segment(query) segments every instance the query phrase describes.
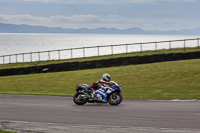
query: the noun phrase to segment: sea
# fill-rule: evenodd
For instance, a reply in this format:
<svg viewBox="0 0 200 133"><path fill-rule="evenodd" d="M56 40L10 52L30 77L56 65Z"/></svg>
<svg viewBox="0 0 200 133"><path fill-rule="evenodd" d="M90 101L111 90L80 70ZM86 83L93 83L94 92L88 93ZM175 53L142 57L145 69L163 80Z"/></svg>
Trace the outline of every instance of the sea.
<svg viewBox="0 0 200 133"><path fill-rule="evenodd" d="M120 53L120 51L125 52L131 52L145 50L162 49L172 47L167 42L163 48L156 43L152 43L152 45L144 45L148 47L144 47L138 46L134 48L129 45L124 45L120 47L121 44L133 44L137 43L156 42L163 41L176 40L189 39L200 38L200 35L161 35L127 34L60 34L26 33L0 33L0 57L7 55L13 55L8 58L4 57L4 59L0 59L0 63L25 62L41 60L55 59L57 58L61 59L70 58L85 57L89 56L102 55ZM23 57L17 57L18 55L14 57L14 54L26 53L30 53L34 54L34 52L39 52L42 51L53 51L45 54L41 53L34 55L29 55L23 54ZM68 56L66 53L62 55L63 49L68 49ZM85 47L92 47L94 46L99 46L95 48L91 48L91 51L89 51L89 48L82 48ZM51 50L62 50L58 52ZM196 41L193 45L197 45ZM111 46L109 47L101 47L103 46ZM120 45L118 47L113 45ZM81 48L83 49L75 49L76 48ZM184 45L182 43L178 45ZM174 48L176 47L174 43Z"/></svg>

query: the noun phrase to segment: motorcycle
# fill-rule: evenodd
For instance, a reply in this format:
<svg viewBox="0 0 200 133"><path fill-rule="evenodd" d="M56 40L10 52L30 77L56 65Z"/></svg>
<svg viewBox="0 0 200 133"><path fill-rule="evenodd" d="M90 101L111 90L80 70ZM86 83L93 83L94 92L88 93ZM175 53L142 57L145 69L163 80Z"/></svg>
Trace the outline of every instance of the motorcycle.
<svg viewBox="0 0 200 133"><path fill-rule="evenodd" d="M99 101L95 98L97 97L92 97L92 95L96 90L92 88L91 88L86 84L77 84L76 92L78 92L74 95L73 99L74 103L76 103L78 105L83 105L87 103L87 102L90 103L106 103L108 102L110 105L117 105L121 103L123 99L121 92L121 85L119 85L115 82L114 81L110 81L111 85L109 86L111 91L111 93L110 93L105 97L107 98L107 102L103 101Z"/></svg>

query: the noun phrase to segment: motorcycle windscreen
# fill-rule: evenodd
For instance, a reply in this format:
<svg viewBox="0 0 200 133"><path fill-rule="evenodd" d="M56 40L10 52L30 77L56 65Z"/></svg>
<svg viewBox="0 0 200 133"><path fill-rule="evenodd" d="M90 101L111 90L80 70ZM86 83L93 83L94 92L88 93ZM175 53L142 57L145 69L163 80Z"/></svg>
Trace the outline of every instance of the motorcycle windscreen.
<svg viewBox="0 0 200 133"><path fill-rule="evenodd" d="M121 88L119 86L115 85L110 87L112 88L116 91L120 91L121 93Z"/></svg>

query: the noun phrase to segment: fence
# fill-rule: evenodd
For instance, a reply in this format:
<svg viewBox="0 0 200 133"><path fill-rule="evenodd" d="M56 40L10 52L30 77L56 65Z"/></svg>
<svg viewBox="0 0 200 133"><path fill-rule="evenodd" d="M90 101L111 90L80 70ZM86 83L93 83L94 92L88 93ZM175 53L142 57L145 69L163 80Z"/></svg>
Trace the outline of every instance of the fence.
<svg viewBox="0 0 200 133"><path fill-rule="evenodd" d="M0 56L0 64L16 63L23 62L46 61L47 60L57 60L68 59L84 57L98 56L105 55L109 55L122 53L141 52L150 50L157 51L155 50L167 49L180 48L184 48L184 52L187 47L200 47L200 43L199 42L200 38L196 38L194 39L175 40L165 41L152 42L136 43L127 44L111 45L99 46L87 47L73 48L69 49L65 49L46 51L41 51L35 52L23 53L7 55Z"/></svg>

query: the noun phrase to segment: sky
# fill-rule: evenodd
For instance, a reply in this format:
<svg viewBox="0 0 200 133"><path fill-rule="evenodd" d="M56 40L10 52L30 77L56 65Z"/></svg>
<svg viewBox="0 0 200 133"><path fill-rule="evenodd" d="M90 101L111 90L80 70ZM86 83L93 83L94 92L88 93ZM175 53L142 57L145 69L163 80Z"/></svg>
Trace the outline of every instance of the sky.
<svg viewBox="0 0 200 133"><path fill-rule="evenodd" d="M170 30L191 29L195 28L200 27L200 0L0 0L0 23L18 24L24 24L36 26L58 27L67 28L71 28L75 29L80 28L88 28L92 29L102 27L122 29L137 27L141 28L145 30L164 30L162 31Z"/></svg>

